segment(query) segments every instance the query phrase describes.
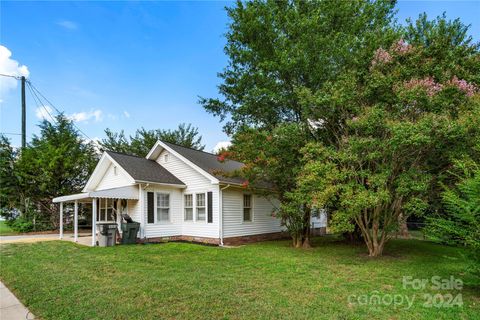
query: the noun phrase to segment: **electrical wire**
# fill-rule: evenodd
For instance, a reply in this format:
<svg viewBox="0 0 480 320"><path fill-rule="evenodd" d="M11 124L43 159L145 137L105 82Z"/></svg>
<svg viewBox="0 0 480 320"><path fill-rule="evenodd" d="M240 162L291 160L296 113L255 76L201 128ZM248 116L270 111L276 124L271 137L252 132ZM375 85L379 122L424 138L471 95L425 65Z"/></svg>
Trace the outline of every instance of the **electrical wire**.
<svg viewBox="0 0 480 320"><path fill-rule="evenodd" d="M34 100L37 105L37 108L43 108L54 122L56 122L55 118L52 115L46 107L41 98L46 101L49 106L53 107L58 114L63 114L65 113L61 111L50 101L34 86L30 80L26 80L26 82L29 88L29 90ZM87 138L87 139L92 140L89 136L76 125L74 121L72 121L73 126L83 135ZM0 76L13 78L17 80L21 80L22 78L21 76L9 75L1 73L0 72Z"/></svg>
<svg viewBox="0 0 480 320"><path fill-rule="evenodd" d="M19 133L4 132L0 132L0 135L17 135L21 136L23 134Z"/></svg>
<svg viewBox="0 0 480 320"><path fill-rule="evenodd" d="M21 80L21 76L9 75L0 73L0 76L13 78L17 80Z"/></svg>
<svg viewBox="0 0 480 320"><path fill-rule="evenodd" d="M33 90L31 87L31 83L27 82L27 86L34 100L36 105L37 105L37 109L43 108L43 110L47 113L54 123L57 123L56 119L55 119L46 107L42 102L38 96Z"/></svg>
<svg viewBox="0 0 480 320"><path fill-rule="evenodd" d="M49 106L53 107L57 113L61 114L65 113L61 111L49 100L34 86L30 80L25 81L29 84L29 86L45 100ZM90 137L77 126L74 121L72 121L73 127L74 125L76 129L87 138L87 139L92 140Z"/></svg>

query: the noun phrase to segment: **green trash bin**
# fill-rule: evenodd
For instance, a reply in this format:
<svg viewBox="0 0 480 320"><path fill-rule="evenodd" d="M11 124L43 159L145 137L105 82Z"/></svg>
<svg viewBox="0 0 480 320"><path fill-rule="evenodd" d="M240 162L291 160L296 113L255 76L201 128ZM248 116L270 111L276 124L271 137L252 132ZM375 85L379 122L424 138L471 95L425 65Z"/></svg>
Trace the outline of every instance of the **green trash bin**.
<svg viewBox="0 0 480 320"><path fill-rule="evenodd" d="M140 223L131 221L133 222L122 223L121 225L122 235L121 244L135 244L136 242L138 232L140 227Z"/></svg>

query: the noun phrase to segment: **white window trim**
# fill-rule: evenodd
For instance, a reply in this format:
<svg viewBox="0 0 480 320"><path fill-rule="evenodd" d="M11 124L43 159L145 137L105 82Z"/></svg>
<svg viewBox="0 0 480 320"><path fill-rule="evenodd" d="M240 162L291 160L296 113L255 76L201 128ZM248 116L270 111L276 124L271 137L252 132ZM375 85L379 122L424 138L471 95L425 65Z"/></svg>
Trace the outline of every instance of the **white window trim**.
<svg viewBox="0 0 480 320"><path fill-rule="evenodd" d="M172 222L172 216L171 193L166 191L154 191L154 224L171 224ZM158 204L158 194L168 194L169 196L169 219L164 221L159 221L158 218L158 210L157 212Z"/></svg>
<svg viewBox="0 0 480 320"><path fill-rule="evenodd" d="M207 224L208 218L208 214L207 209L208 211L207 196L207 192L203 191L199 192L195 192L194 195L194 220L195 222ZM201 207L205 209L205 219L203 220L198 220L197 217L197 209L198 211L197 202L197 195L199 194L203 194L204 196L204 205L205 206Z"/></svg>
<svg viewBox="0 0 480 320"><path fill-rule="evenodd" d="M183 196L183 202L182 200L183 206L183 221L187 223L191 223L195 221L195 197L194 193L184 193ZM185 205L185 196L188 196L186 195L191 195L192 197L192 207L191 205L192 213L192 220L186 220L185 217L185 211L187 207Z"/></svg>
<svg viewBox="0 0 480 320"><path fill-rule="evenodd" d="M254 195L250 193L243 193L242 196L242 208L241 215L242 223L245 224L252 224L254 221ZM244 208L245 210L244 201L244 197L245 195L249 195L250 197L250 213L251 219L249 220L244 220Z"/></svg>
<svg viewBox="0 0 480 320"><path fill-rule="evenodd" d="M99 223L112 222L117 222L113 219L114 220L108 220L108 213L107 215L108 208L112 208L112 216L114 212L113 211L114 206L113 203L115 200L108 198L99 198L98 206L97 211L98 209L97 221L95 222ZM105 214L105 219L103 220L101 220L102 210L104 210ZM113 202L112 203L111 207L108 206L108 202L109 200Z"/></svg>

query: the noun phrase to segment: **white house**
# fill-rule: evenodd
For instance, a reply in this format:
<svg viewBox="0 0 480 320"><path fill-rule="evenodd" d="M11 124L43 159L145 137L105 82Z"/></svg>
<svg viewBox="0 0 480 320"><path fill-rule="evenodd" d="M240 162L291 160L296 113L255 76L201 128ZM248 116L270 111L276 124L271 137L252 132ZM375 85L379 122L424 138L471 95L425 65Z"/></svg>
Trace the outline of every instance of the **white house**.
<svg viewBox="0 0 480 320"><path fill-rule="evenodd" d="M164 142L158 141L145 158L108 151L104 152L82 193L55 198L53 202L60 203L60 237L63 237L63 202L75 202L74 237L78 240L78 204L85 203L92 206L92 246L96 244L96 223L112 221L121 222L120 213L127 213L134 220L140 223L140 238L149 241L164 239L169 240L183 240L221 245L276 238L282 236L283 227L273 213L279 204L273 195L269 197L263 197L246 190L242 185L244 181L240 178L225 176L225 172L231 172L241 168L244 164L231 160L219 161L216 155ZM316 228L326 226L317 221Z"/></svg>

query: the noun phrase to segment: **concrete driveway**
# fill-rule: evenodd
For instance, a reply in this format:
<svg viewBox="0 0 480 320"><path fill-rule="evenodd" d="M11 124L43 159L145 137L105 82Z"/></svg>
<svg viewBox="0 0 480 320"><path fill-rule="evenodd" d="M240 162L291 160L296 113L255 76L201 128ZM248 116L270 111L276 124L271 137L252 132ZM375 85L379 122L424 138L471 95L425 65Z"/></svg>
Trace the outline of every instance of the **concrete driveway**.
<svg viewBox="0 0 480 320"><path fill-rule="evenodd" d="M15 243L30 243L42 241L46 241L59 240L59 234L42 234L32 235L28 234L28 235L1 236L0 237L0 244ZM78 241L79 244L89 245L91 242L91 233L80 233ZM73 241L73 234L64 234L63 240L69 241Z"/></svg>

